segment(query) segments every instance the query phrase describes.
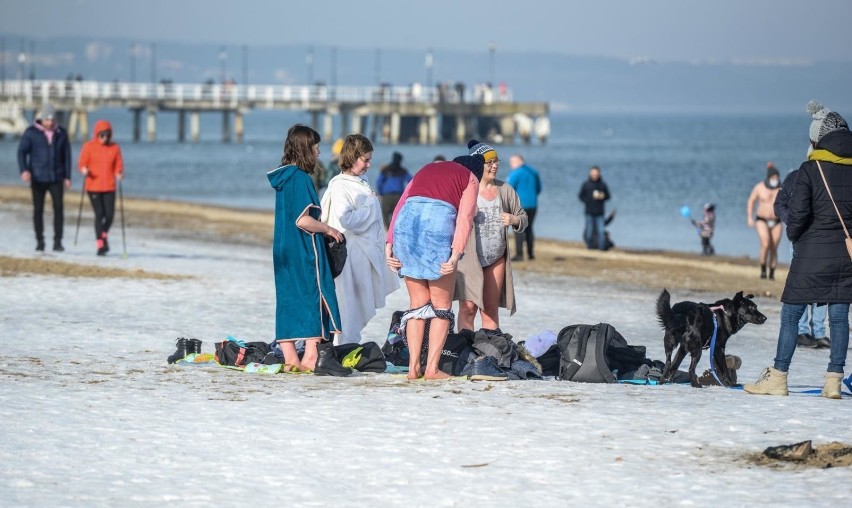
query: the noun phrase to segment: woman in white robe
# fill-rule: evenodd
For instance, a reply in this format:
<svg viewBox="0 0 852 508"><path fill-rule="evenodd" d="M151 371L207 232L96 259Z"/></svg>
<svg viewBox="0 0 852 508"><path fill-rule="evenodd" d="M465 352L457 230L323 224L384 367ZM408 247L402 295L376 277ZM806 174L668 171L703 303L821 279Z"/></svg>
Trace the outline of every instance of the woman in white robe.
<svg viewBox="0 0 852 508"><path fill-rule="evenodd" d="M322 221L343 233L346 239L347 257L342 273L334 280L340 312L342 333L336 336L336 344L360 343L362 330L376 313L376 309L384 307L386 297L399 287L399 279L387 266L384 255L385 232L382 219L380 202L364 177L371 164L373 146L365 136L355 134L346 137L340 156L341 174L332 178L321 201Z"/></svg>

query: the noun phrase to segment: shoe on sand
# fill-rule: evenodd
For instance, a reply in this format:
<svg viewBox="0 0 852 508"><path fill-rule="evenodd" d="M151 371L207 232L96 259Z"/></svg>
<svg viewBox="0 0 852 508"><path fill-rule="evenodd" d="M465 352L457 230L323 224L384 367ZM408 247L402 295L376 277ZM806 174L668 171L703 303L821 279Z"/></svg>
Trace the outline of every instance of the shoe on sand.
<svg viewBox="0 0 852 508"><path fill-rule="evenodd" d="M757 382L750 384L746 384L742 387L747 393L765 395L771 395L788 396L787 373L776 369L772 367L768 367L763 372Z"/></svg>

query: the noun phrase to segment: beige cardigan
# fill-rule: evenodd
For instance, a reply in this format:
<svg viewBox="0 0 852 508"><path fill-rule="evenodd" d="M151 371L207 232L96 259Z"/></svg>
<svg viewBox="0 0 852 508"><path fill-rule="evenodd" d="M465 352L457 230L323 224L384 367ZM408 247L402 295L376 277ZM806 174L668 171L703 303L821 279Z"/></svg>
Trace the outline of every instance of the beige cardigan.
<svg viewBox="0 0 852 508"><path fill-rule="evenodd" d="M475 228L469 237L463 256L458 263L455 283L454 300L458 301L465 300L471 301L481 309L483 305L483 286L484 282L483 269L479 262L476 250ZM512 227L513 231L519 233L524 231L528 226L528 215L521 206L517 193L511 186L500 180L495 180L501 202L502 211L517 216L521 221L516 227ZM500 307L508 309L513 315L516 310L511 263L509 253L509 242L507 237L505 256L506 266L500 301ZM505 235L507 230L503 229Z"/></svg>

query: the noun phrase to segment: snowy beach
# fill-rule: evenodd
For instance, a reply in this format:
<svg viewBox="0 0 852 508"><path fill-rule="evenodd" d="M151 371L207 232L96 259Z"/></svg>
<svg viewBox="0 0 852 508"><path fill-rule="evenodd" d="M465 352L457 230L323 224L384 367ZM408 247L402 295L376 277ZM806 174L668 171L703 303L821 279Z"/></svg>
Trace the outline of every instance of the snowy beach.
<svg viewBox="0 0 852 508"><path fill-rule="evenodd" d="M274 330L274 292L270 247L261 240L272 224L215 208L169 208L173 223L154 223L143 215L144 202L128 202L127 258L123 258L118 217L112 231L110 256L96 259L88 203L77 246L73 245L75 205L66 207L65 253L34 253L30 206L6 188L0 203L0 336L0 403L4 408L0 429L0 497L4 506L232 506L279 503L301 506L565 506L568 501L596 507L645 501L660 505L797 506L841 506L852 496L849 468L759 467L746 458L768 447L802 441L852 443L850 396L839 402L801 393L785 397L750 396L739 390L675 386L592 385L553 381L473 382L458 378L445 382L408 382L401 376L386 374L337 379L300 375L249 374L216 367L166 365L177 336L201 338L206 353L227 336L270 341ZM677 300L714 301L743 289L754 291L767 323L747 326L728 342L728 353L742 357L739 382L753 381L774 357L784 273L773 283L757 281L755 266L718 261L684 279L663 279L664 274L698 261L688 257L617 252L572 256L568 248L541 251L553 263L516 270L517 315L502 315L501 327L517 340L572 324L609 322L632 344L647 346L649 358L664 359L661 332L654 313L654 301L665 283ZM789 376L792 391L821 387L829 350L797 350ZM407 307L407 293L397 290L363 333L367 339L383 343L392 311ZM594 267L612 267L631 258L630 269L594 270L586 278L564 266L575 261ZM647 274L661 274L657 285ZM698 370L708 367L705 353Z"/></svg>

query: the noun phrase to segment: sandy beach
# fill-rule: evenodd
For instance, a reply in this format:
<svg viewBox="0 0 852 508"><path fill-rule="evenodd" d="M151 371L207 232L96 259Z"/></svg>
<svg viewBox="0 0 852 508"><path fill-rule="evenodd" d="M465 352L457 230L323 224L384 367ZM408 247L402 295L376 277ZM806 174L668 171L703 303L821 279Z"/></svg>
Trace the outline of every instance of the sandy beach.
<svg viewBox="0 0 852 508"><path fill-rule="evenodd" d="M123 257L119 224L112 229L112 250L107 257L96 257L89 205L85 204L79 242L73 243L78 195L68 195L64 253L35 253L27 189L1 188L0 195L0 333L4 345L0 357L0 495L8 506L236 506L285 502L298 506L478 506L488 492L488 506L614 506L646 498L663 505L812 506L843 505L852 495L846 464L834 458L806 463L767 462L761 454L764 448L810 440L823 450L849 450L849 427L842 422L852 396L835 402L807 392L821 386L828 355L826 349L797 351L790 372L791 397L753 397L737 389L534 381L472 382L460 377L443 382L411 382L396 374L356 374L349 378L251 374L214 366L167 365L177 336L203 339L203 353L228 336L267 341L273 339L275 299L269 243L271 214L186 204L126 199L128 257ZM768 319L762 326L748 325L728 342L728 352L741 357L740 381L754 380L773 358L778 330L781 282L761 282L745 260L644 252L589 252L575 244L541 241L537 261L523 264L514 277L519 310L513 317L501 311L501 327L518 340L576 323L610 322L631 344L646 346L648 358L663 359L662 334L653 311L661 286L669 287L675 299L715 300L748 289ZM408 305L406 291L393 292L362 333L366 340L384 342L392 312ZM698 369L708 368L705 354Z"/></svg>
<svg viewBox="0 0 852 508"><path fill-rule="evenodd" d="M729 292L733 287L748 293L772 298L780 296L787 271L786 266L780 266L776 272L776 281L758 279L757 260L748 258L719 256L709 257L681 252L614 249L606 252L588 250L581 243L559 241L542 238L536 241L536 260L513 264L516 270L556 275L562 275L648 288L665 288L695 292ZM230 243L236 245L271 246L273 217L271 212L242 210L206 205L145 199L125 198L126 229L145 228L169 237ZM30 206L29 188L0 186L0 207L18 209ZM66 225L66 245L72 237L76 214L79 205L79 193L65 192ZM41 270L37 262L15 267L9 259L0 259L0 270L7 272L19 270L40 273L60 269L47 263ZM87 200L83 208L86 226L82 238L87 238L90 221L90 208ZM117 211L116 221L112 230L114 250L121 230ZM86 267L78 267L74 273L85 273Z"/></svg>

